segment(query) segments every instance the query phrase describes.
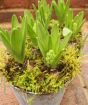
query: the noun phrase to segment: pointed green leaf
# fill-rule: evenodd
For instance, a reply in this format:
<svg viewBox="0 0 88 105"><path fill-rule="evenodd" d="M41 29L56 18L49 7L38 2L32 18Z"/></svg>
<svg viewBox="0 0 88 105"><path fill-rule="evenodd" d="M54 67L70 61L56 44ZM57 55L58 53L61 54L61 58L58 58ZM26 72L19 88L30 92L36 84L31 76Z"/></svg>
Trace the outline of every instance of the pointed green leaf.
<svg viewBox="0 0 88 105"><path fill-rule="evenodd" d="M15 27L12 31L11 40L11 47L13 52L13 56L16 57L14 58L20 62L23 62L20 60L22 60L21 56L22 42L21 35L21 31L19 27L16 28Z"/></svg>
<svg viewBox="0 0 88 105"><path fill-rule="evenodd" d="M10 44L10 40L8 39L10 39L10 35L7 35L4 31L4 34L1 30L0 33L0 37L2 41L8 50L12 49L11 48Z"/></svg>
<svg viewBox="0 0 88 105"><path fill-rule="evenodd" d="M55 52L56 54L58 51L60 38L60 34L58 30L58 25L56 24L54 24L52 28L51 33L52 44L52 48ZM50 43L49 42L49 44L50 44ZM56 45L57 45L57 46L56 47Z"/></svg>
<svg viewBox="0 0 88 105"><path fill-rule="evenodd" d="M60 50L65 50L66 47L71 37L72 33L72 31L67 28L64 28L63 31L64 38L61 43Z"/></svg>
<svg viewBox="0 0 88 105"><path fill-rule="evenodd" d="M19 25L18 19L17 19L16 15L13 15L12 18L12 29L18 27Z"/></svg>
<svg viewBox="0 0 88 105"><path fill-rule="evenodd" d="M31 27L28 23L27 27L28 25L27 30L28 28L28 34L32 41L35 46L37 46L37 36L33 29L32 27L31 29Z"/></svg>
<svg viewBox="0 0 88 105"><path fill-rule="evenodd" d="M46 31L46 27L45 29L42 24L41 24L39 21L37 25L38 39L38 43L40 47L40 43L42 47L44 52L43 51L44 55L44 57L47 52L49 48L48 44L49 40L49 34L47 30Z"/></svg>
<svg viewBox="0 0 88 105"><path fill-rule="evenodd" d="M26 17L27 22L32 28L34 25L34 19L31 12L29 10L25 10L24 15L24 17Z"/></svg>

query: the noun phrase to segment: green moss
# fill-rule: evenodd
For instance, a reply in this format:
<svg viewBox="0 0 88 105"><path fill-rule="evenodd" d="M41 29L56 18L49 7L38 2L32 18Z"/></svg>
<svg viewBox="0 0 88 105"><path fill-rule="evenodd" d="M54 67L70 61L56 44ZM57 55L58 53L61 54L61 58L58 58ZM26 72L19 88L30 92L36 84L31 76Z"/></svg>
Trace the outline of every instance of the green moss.
<svg viewBox="0 0 88 105"><path fill-rule="evenodd" d="M0 70L3 70L7 62L8 62L9 56L5 48L3 47L4 48L0 48Z"/></svg>
<svg viewBox="0 0 88 105"><path fill-rule="evenodd" d="M26 59L32 60L36 60L40 58L41 57L42 57L40 50L36 47L35 47L29 38L27 38L26 43L25 53Z"/></svg>
<svg viewBox="0 0 88 105"><path fill-rule="evenodd" d="M70 43L74 44L79 51L80 51L83 46L83 41L82 34L80 32L79 34L75 36L75 37L70 40Z"/></svg>
<svg viewBox="0 0 88 105"><path fill-rule="evenodd" d="M43 72L37 63L33 68L30 64L30 62L28 62L27 67L27 68L23 73L22 75L18 76L17 75L13 83L14 85L21 88L22 89L32 92L37 93L41 93L39 94L44 93L44 94L49 93L54 93L59 91L59 89L63 87L66 82L70 80L78 74L80 73L80 61L78 57L78 50L76 50L74 46L69 46L66 50L66 51L63 55L62 60L60 66L59 64L57 70L52 71L48 72L46 68L45 69ZM63 66L62 69L60 68L61 64ZM41 61L37 62L40 63L40 62Z"/></svg>
<svg viewBox="0 0 88 105"><path fill-rule="evenodd" d="M53 93L57 92L62 84L61 85L61 81L58 81L59 73L51 74L50 74L46 72L41 72L41 71L38 67L34 67L32 70L31 68L26 70L26 71L23 72L25 73L17 78L16 79L17 83L15 85L21 88L31 92L38 93Z"/></svg>
<svg viewBox="0 0 88 105"><path fill-rule="evenodd" d="M67 75L71 78L75 77L76 75L80 73L80 63L79 54L79 50L73 46L71 45L70 47L69 45L65 53L64 54L64 55L61 62L62 65L65 65L62 71L61 70L61 75L65 75L63 76Z"/></svg>
<svg viewBox="0 0 88 105"><path fill-rule="evenodd" d="M67 47L66 51L64 51L63 56L57 68L53 69L50 68L45 65L43 58L41 55L40 51L36 48L33 47L30 42L30 45L28 45L26 51L27 49L26 55L25 62L22 64L21 64L17 62L10 56L9 57L7 61L8 62L4 62L4 65L2 69L3 74L4 74L8 81L12 83L13 85L18 87L24 90L36 93L43 93L45 94L50 93L54 93L58 92L60 88L64 87L65 83L70 80L78 74L80 73L80 65L79 54L78 49L74 46L71 45ZM5 61L3 57L0 63L2 64L3 60ZM2 51L2 55L8 53L4 53L4 51ZM4 55L4 57L6 56L5 60L7 57L7 55ZM30 48L30 50L28 46L32 46Z"/></svg>
<svg viewBox="0 0 88 105"><path fill-rule="evenodd" d="M3 69L3 73L9 82L10 81L14 81L15 76L18 76L22 74L23 70L23 65L16 62L13 58L9 58L7 63L6 64L5 69Z"/></svg>

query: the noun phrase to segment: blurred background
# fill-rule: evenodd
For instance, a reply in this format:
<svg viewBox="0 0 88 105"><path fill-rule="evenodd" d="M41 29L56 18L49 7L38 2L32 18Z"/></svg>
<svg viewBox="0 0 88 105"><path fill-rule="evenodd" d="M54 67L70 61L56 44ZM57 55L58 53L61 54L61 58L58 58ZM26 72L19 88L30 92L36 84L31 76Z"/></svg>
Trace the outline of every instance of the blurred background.
<svg viewBox="0 0 88 105"><path fill-rule="evenodd" d="M6 22L10 22L11 20L12 15L15 14L18 16L18 17L23 15L23 11L26 9L31 9L31 10L34 14L33 9L33 5L32 7L33 4L37 6L38 2L38 0L0 0L0 23ZM73 8L74 12L75 15L78 11L83 10L85 14L86 19L88 20L88 0L71 0L71 4L70 7ZM47 0L48 3L51 3L52 0ZM55 17L54 14L53 17Z"/></svg>

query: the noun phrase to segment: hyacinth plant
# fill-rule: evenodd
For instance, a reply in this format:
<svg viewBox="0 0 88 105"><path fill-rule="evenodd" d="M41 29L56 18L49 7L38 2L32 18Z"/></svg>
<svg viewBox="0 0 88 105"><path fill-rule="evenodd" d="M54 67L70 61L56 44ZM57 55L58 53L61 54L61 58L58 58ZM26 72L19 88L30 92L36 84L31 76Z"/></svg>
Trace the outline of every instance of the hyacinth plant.
<svg viewBox="0 0 88 105"><path fill-rule="evenodd" d="M25 10L21 23L19 23L17 17L14 15L12 18L12 28L10 32L4 30L0 28L0 36L1 40L4 44L8 50L8 53L13 56L10 56L4 66L4 74L7 78L13 85L18 87L35 93L40 93L38 92L45 93L51 93L58 92L59 89L64 86L65 83L70 80L74 77L79 73L80 69L79 55L78 50L75 45L73 45L70 41L73 36L79 33L82 25L84 21L83 16L83 12L80 12L77 16L73 17L73 11L69 8L70 2L70 0L67 0L66 5L64 1L65 0L58 0L58 5L55 0L52 0L52 2L50 6L46 1L47 0L39 0L38 8L35 8L35 12L36 16L34 18L32 14L29 10ZM52 22L52 18L53 11L55 11L57 18ZM2 58L0 62L4 61L2 60ZM54 72L51 71L54 70ZM59 26L64 26L62 27ZM11 76L14 75L13 77ZM51 25L51 21L52 25Z"/></svg>
<svg viewBox="0 0 88 105"><path fill-rule="evenodd" d="M50 21L52 13L52 5L50 8L49 6L46 2L46 0L42 1L42 0L39 2L39 6L38 9L36 13L36 19L35 21L32 15L29 11L25 11L25 15L27 19L27 26L28 26L27 28L28 32L27 32L29 37L30 37L32 41L35 46L39 47L40 50L44 58L44 59L48 66L50 65L52 67L56 67L56 64L57 66L59 60L60 60L62 53L63 52L65 48L68 43L72 33L71 30L70 30L66 28L63 29L63 32L64 36L63 34L64 38L62 43L61 38L61 34L58 29L58 25L56 24L53 25L51 32L51 35L48 31L48 28ZM51 58L48 57L50 56L52 57L52 61ZM55 45L58 44L58 47ZM48 11L45 11L46 10Z"/></svg>
<svg viewBox="0 0 88 105"><path fill-rule="evenodd" d="M67 0L66 2L66 4L64 0L58 0L58 3L55 2L57 1L53 0L53 5L56 15L58 19L58 21L60 25L64 25L64 26L69 28L71 31L72 29L73 35L72 37L75 37L80 31L82 26L85 21L84 16L84 12L83 11L78 13L76 16L74 16L73 11L70 7L69 9L70 4L70 0Z"/></svg>
<svg viewBox="0 0 88 105"><path fill-rule="evenodd" d="M40 23L38 23L37 29L38 33L37 42L38 42L38 46L48 66L49 64L51 68L52 67L56 67L58 63L58 61L59 63L62 55L62 54L66 48L67 45L72 34L72 33L69 29L65 28L63 30L63 37L64 35L63 41L60 37L61 33L58 32L58 27L55 23L55 25L53 25L51 32L51 34L49 34L49 32L45 29L44 28L42 24Z"/></svg>
<svg viewBox="0 0 88 105"><path fill-rule="evenodd" d="M0 29L0 35L1 39L6 47L10 52L12 55L18 62L23 63L24 61L24 57L25 59L24 54L25 56L25 52L24 49L25 51L25 47L26 33L26 22L25 18L23 18L21 28L20 25L16 16L14 15L12 18L12 28L11 32L4 30Z"/></svg>

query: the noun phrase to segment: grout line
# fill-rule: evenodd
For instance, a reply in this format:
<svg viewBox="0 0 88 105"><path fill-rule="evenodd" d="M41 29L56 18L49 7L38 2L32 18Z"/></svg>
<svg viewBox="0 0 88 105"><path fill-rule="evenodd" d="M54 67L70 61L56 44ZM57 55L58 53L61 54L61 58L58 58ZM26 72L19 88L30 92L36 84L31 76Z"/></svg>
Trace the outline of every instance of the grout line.
<svg viewBox="0 0 88 105"><path fill-rule="evenodd" d="M4 9L0 10L0 13L6 13L9 12L7 13L12 12L22 12L26 10L27 10L29 9L21 8L15 8L13 9ZM33 11L33 9L30 9L30 11Z"/></svg>
<svg viewBox="0 0 88 105"><path fill-rule="evenodd" d="M79 10L77 11L81 10L88 11L88 8L71 8L74 10Z"/></svg>
<svg viewBox="0 0 88 105"><path fill-rule="evenodd" d="M84 91L84 94L86 98L87 104L88 102L88 92L87 88L83 88L83 93ZM82 86L83 87L85 86L85 84L82 77L79 75L78 77Z"/></svg>
<svg viewBox="0 0 88 105"><path fill-rule="evenodd" d="M0 13L13 12L24 12L22 11L26 10L30 8L13 8L11 9L2 9L1 8ZM71 8L75 11L76 10L80 11L81 10L88 11L88 8ZM30 10L33 11L32 7Z"/></svg>

